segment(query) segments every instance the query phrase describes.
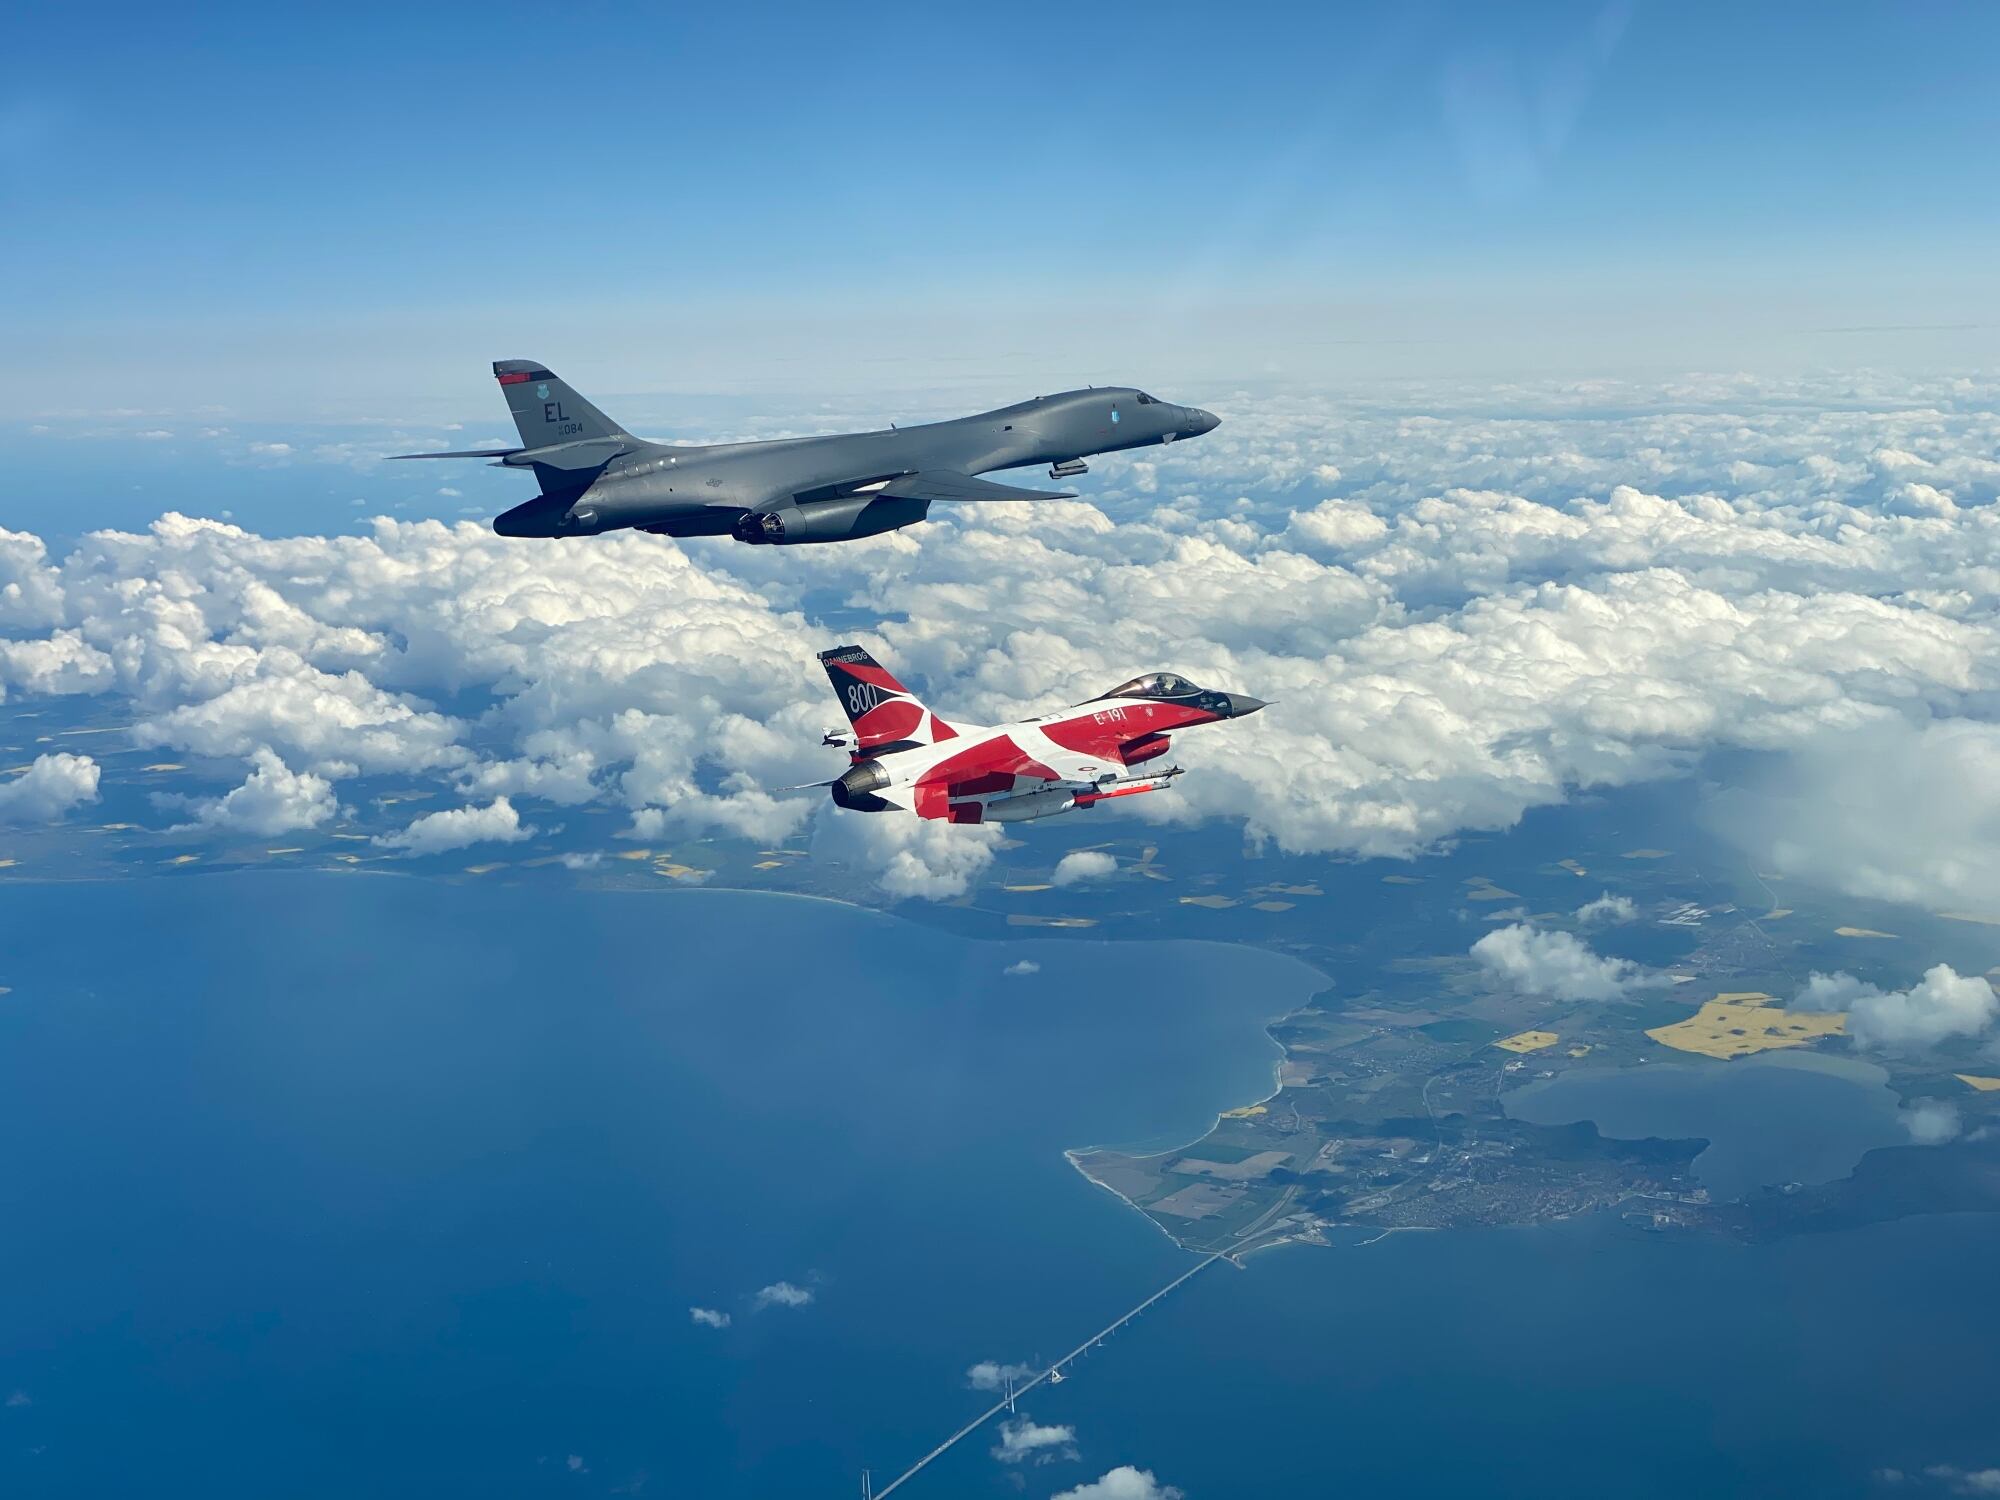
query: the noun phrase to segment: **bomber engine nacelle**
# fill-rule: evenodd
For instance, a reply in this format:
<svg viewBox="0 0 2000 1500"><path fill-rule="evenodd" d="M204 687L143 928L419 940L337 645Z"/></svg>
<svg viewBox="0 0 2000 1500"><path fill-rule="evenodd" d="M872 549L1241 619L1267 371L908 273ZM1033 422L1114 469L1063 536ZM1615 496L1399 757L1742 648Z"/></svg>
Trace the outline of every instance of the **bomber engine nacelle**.
<svg viewBox="0 0 2000 1500"><path fill-rule="evenodd" d="M828 500L810 501L768 511L746 513L736 521L731 533L738 541L760 545L785 545L840 542L886 533L926 519L930 501L872 494L857 494Z"/></svg>
<svg viewBox="0 0 2000 1500"><path fill-rule="evenodd" d="M1166 753L1171 747L1171 738L1166 734L1151 733L1126 742L1119 747L1118 758L1128 767L1143 763Z"/></svg>

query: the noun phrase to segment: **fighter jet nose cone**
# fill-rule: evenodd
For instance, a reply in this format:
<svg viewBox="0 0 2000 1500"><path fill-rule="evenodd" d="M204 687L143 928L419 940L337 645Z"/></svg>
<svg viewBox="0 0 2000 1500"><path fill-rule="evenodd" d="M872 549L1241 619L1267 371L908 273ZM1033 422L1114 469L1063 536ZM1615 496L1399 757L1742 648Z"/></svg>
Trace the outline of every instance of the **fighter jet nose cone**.
<svg viewBox="0 0 2000 1500"><path fill-rule="evenodd" d="M1230 717L1242 717L1256 712L1267 706L1267 701L1245 695L1228 694L1230 709Z"/></svg>

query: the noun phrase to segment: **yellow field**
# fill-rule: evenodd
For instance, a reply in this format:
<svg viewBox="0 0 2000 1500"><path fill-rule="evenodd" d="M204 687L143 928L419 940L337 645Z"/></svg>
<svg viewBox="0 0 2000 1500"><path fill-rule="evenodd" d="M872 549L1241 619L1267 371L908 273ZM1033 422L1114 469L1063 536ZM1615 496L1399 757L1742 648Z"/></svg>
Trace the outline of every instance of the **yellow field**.
<svg viewBox="0 0 2000 1500"><path fill-rule="evenodd" d="M1788 1011L1762 992L1721 993L1704 1004L1694 1015L1670 1025L1648 1030L1646 1035L1666 1046L1726 1060L1764 1050L1806 1045L1821 1036L1844 1034L1846 1014Z"/></svg>
<svg viewBox="0 0 2000 1500"><path fill-rule="evenodd" d="M1250 1118L1266 1114L1268 1110L1266 1105L1260 1103L1223 1111L1220 1117L1231 1119Z"/></svg>
<svg viewBox="0 0 2000 1500"><path fill-rule="evenodd" d="M1552 1046L1559 1040L1557 1034L1545 1031L1529 1030L1491 1044L1500 1049L1521 1054L1529 1053Z"/></svg>
<svg viewBox="0 0 2000 1500"><path fill-rule="evenodd" d="M1957 1074L1957 1078L1975 1090L1983 1092L2000 1091L2000 1078L1973 1075Z"/></svg>

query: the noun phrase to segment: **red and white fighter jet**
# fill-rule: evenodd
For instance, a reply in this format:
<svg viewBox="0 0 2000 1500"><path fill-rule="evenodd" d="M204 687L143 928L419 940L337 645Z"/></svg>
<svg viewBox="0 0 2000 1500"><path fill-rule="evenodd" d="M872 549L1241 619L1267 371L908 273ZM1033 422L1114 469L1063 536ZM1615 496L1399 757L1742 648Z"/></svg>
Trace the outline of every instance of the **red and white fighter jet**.
<svg viewBox="0 0 2000 1500"><path fill-rule="evenodd" d="M1158 790L1182 773L1179 767L1133 775L1132 769L1167 753L1172 731L1252 714L1267 704L1253 697L1202 689L1172 672L1139 676L1090 701L995 729L951 724L937 716L859 646L850 645L819 653L852 729L827 732L823 744L850 749L852 765L841 777L825 783L838 807L869 812L898 810L955 823L1010 822L1050 816L1115 798Z"/></svg>

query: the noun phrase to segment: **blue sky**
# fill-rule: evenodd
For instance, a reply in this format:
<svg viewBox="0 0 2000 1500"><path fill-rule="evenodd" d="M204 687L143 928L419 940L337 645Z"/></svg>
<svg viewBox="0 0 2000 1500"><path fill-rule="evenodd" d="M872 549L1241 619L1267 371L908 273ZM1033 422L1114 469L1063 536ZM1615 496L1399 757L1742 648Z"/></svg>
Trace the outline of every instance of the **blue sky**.
<svg viewBox="0 0 2000 1500"><path fill-rule="evenodd" d="M1153 6L1140 7L754 6L705 11L593 5L345 7L299 15L268 7L48 11L0 63L0 177L6 310L62 404L121 403L169 367L196 370L223 400L331 398L375 357L395 360L418 395L499 353L602 360L611 382L723 390L820 382L925 381L957 351L1017 342L1065 370L1128 349L1176 372L1439 371L1840 363L1854 355L1953 366L1991 346L1991 277L2000 9L1988 6Z"/></svg>

